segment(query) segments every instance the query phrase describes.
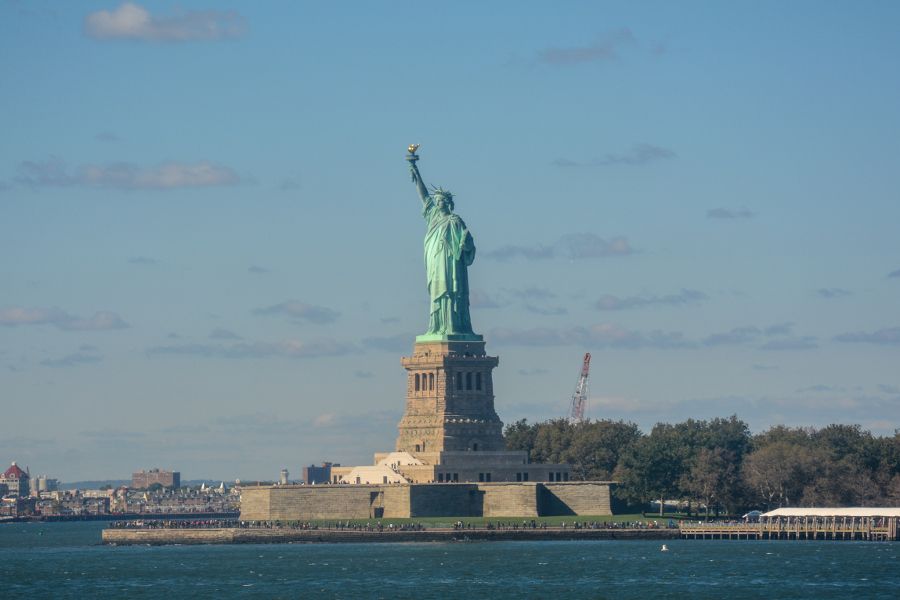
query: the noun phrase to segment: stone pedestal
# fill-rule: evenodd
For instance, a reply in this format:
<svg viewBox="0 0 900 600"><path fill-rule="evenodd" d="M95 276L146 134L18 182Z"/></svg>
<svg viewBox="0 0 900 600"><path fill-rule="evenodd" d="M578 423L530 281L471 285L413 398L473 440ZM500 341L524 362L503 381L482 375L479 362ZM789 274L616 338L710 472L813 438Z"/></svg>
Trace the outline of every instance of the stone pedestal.
<svg viewBox="0 0 900 600"><path fill-rule="evenodd" d="M441 452L496 452L505 450L502 434L502 424L494 408L492 371L499 363L499 358L486 355L484 341L437 340L433 341L416 341L411 357L402 357L401 363L407 371L408 381L405 413L400 422L396 450L408 452L414 456L420 455L432 464L436 462L433 457Z"/></svg>

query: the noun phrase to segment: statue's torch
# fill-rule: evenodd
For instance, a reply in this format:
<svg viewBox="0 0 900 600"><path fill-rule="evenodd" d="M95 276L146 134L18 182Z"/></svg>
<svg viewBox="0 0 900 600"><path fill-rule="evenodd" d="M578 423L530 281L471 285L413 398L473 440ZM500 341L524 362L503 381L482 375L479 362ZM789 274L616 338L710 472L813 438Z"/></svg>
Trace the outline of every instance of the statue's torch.
<svg viewBox="0 0 900 600"><path fill-rule="evenodd" d="M410 162L411 168L411 177L414 184L417 180L418 174L417 170L416 163L419 159L419 157L416 152L420 145L418 144L410 144L408 147L408 153L405 159Z"/></svg>

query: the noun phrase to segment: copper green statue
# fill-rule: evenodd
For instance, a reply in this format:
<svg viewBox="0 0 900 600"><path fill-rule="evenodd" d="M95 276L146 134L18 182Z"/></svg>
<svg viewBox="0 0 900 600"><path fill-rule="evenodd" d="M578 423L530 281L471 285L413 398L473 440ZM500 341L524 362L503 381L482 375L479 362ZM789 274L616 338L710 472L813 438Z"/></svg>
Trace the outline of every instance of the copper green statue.
<svg viewBox="0 0 900 600"><path fill-rule="evenodd" d="M468 267L473 263L475 256L475 247L473 238L462 219L453 213L454 205L453 194L438 187L429 192L423 182L416 163L420 157L415 153L419 145L409 145L407 159L410 164L412 179L416 186L423 205L423 214L426 224L426 232L424 242L424 257L430 302L429 326L425 335L417 336L416 341L423 342L453 340L480 341L482 336L475 334L472 329L469 307Z"/></svg>

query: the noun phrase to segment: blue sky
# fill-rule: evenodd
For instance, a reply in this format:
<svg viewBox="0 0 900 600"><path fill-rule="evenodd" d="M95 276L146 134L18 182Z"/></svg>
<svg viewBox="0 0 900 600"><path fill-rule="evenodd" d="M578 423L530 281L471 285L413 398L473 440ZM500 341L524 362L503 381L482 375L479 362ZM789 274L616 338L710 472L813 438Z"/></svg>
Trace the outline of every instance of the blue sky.
<svg viewBox="0 0 900 600"><path fill-rule="evenodd" d="M775 424L819 426L844 421L889 436L900 423L900 69L900 6L892 2L652 2L256 3L222 2L0 2L0 392L4 423L0 455L62 480L128 476L135 468L178 468L185 478L260 479L322 460L368 463L373 452L393 448L406 382L399 360L427 323L420 208L404 159L406 145L419 142L424 181L450 189L479 249L471 274L474 326L502 361L495 373L496 406L504 422L565 416L584 352L594 356L588 417L634 420L646 431L656 422L737 414L759 432Z"/></svg>

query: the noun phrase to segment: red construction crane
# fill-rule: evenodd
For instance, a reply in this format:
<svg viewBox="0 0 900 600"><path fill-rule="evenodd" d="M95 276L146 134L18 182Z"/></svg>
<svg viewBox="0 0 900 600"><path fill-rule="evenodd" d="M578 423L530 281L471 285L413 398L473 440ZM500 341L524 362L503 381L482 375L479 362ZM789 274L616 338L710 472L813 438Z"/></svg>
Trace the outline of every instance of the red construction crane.
<svg viewBox="0 0 900 600"><path fill-rule="evenodd" d="M570 419L571 422L580 422L584 420L584 416L588 393L588 379L591 356L591 353L586 353L584 357L581 373L572 400Z"/></svg>

